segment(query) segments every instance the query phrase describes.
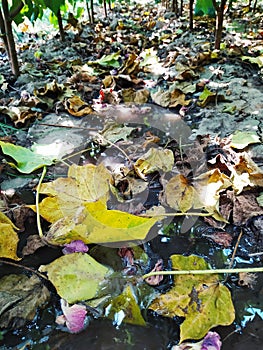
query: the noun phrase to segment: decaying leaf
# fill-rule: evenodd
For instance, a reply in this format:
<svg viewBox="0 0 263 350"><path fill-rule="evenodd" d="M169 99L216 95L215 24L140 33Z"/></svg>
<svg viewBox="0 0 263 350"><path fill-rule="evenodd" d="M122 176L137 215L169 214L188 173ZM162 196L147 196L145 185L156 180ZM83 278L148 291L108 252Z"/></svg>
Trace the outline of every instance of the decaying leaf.
<svg viewBox="0 0 263 350"><path fill-rule="evenodd" d="M87 254L79 253L74 253L66 255L60 257L49 264L40 266L39 270L42 272L47 272L49 279L55 287L58 294L70 304L72 304L78 301L92 299L100 292L100 286L110 272L110 269L98 263L97 261Z"/></svg>
<svg viewBox="0 0 263 350"><path fill-rule="evenodd" d="M147 325L143 318L134 293L131 285L128 285L124 290L122 294L113 299L106 307L105 312L105 316L113 319L115 325L119 327L123 320L126 323L143 326Z"/></svg>
<svg viewBox="0 0 263 350"><path fill-rule="evenodd" d="M0 280L0 328L4 328L11 327L12 329L16 329L25 325L28 321L32 321L36 314L38 308L43 308L50 298L50 293L39 278L33 275L30 278L22 274L18 275L13 274L4 276Z"/></svg>
<svg viewBox="0 0 263 350"><path fill-rule="evenodd" d="M93 111L92 107L90 106L86 103L78 96L72 96L64 101L64 105L66 110L72 115L76 117L82 117L86 115L91 114Z"/></svg>
<svg viewBox="0 0 263 350"><path fill-rule="evenodd" d="M198 105L202 107L204 107L209 103L214 103L217 101L221 101L225 100L225 99L224 95L217 94L217 92L214 92L210 91L205 85L204 90L200 96L199 95L199 100Z"/></svg>
<svg viewBox="0 0 263 350"><path fill-rule="evenodd" d="M173 346L171 350L220 350L221 348L222 342L220 341L220 337L218 333L214 332L208 332L204 339L199 342L192 343L188 342L185 342L179 345L177 345Z"/></svg>
<svg viewBox="0 0 263 350"><path fill-rule="evenodd" d="M112 144L120 140L122 140L126 141L127 139L135 129L136 128L127 126L113 122L110 122L105 125L103 130L96 136L95 136L94 140L98 142L100 145L105 146L109 145L109 140Z"/></svg>
<svg viewBox="0 0 263 350"><path fill-rule="evenodd" d="M223 285L219 281L218 275L212 274L208 275L176 275L174 281L174 286L171 290L164 294L159 295L149 307L161 315L170 317L179 316L186 318L180 326L180 343L187 339L200 339L204 337L211 328L220 325L230 325L234 320L235 316L235 312L232 301L230 291ZM207 269L208 266L204 259L196 256L190 256L186 257L181 255L171 255L172 267L175 270L198 270Z"/></svg>
<svg viewBox="0 0 263 350"><path fill-rule="evenodd" d="M56 323L64 325L65 324L71 333L77 333L81 331L84 327L85 318L87 313L86 307L83 305L75 304L71 306L69 306L67 302L63 299L61 299L61 310L62 308L63 315L58 316L56 319Z"/></svg>
<svg viewBox="0 0 263 350"><path fill-rule="evenodd" d="M9 166L10 165L20 171L20 172L28 174L46 165L52 165L55 160L53 156L45 156L37 153L29 149L9 143L4 142L0 140L0 145L2 149L3 153L13 158L17 164L9 162Z"/></svg>
<svg viewBox="0 0 263 350"><path fill-rule="evenodd" d="M17 247L19 239L17 233L14 231L19 229L12 223L12 221L1 212L0 213L0 257L13 259L14 260L20 260L20 259L17 255Z"/></svg>
<svg viewBox="0 0 263 350"><path fill-rule="evenodd" d="M139 104L145 103L148 101L150 93L149 90L145 89L136 90L132 88L128 88L130 89L124 89L123 88L122 93L123 100L125 103L130 102L140 103Z"/></svg>

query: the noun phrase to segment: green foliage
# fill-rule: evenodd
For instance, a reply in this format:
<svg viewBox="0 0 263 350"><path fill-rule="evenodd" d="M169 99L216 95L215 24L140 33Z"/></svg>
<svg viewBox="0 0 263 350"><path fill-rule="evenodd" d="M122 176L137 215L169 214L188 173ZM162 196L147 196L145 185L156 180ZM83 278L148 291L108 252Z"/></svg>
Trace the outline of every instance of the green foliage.
<svg viewBox="0 0 263 350"><path fill-rule="evenodd" d="M195 15L200 16L207 15L210 17L215 17L215 11L212 0L197 0L196 3L194 11Z"/></svg>

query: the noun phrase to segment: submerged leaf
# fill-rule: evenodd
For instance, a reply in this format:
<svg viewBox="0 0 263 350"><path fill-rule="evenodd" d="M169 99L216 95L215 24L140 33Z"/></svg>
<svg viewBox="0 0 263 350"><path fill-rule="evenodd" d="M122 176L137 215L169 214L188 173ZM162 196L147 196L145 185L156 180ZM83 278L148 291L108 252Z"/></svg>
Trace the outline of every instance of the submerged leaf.
<svg viewBox="0 0 263 350"><path fill-rule="evenodd" d="M157 297L149 307L160 315L172 317L179 316L186 318L180 326L180 342L189 339L201 339L212 328L219 325L229 325L234 321L235 313L230 292L225 286L220 283L218 275L214 274L207 274L203 275L176 275L174 282L174 287L168 292ZM198 270L207 269L208 266L204 259L196 256L185 257L181 255L171 255L172 265L173 270Z"/></svg>
<svg viewBox="0 0 263 350"><path fill-rule="evenodd" d="M74 253L66 255L60 257L49 264L40 266L39 270L42 272L47 272L49 280L52 282L61 298L65 299L70 304L80 301L94 298L98 293L100 289L100 285L104 280L106 276L110 271L108 268L98 263L97 261L87 254L79 253Z"/></svg>
<svg viewBox="0 0 263 350"><path fill-rule="evenodd" d="M128 285L125 289L122 294L113 299L107 306L105 310L105 315L113 320L115 325L119 327L122 322L123 321L131 324L143 326L147 325L143 318L135 296L132 289L131 285Z"/></svg>

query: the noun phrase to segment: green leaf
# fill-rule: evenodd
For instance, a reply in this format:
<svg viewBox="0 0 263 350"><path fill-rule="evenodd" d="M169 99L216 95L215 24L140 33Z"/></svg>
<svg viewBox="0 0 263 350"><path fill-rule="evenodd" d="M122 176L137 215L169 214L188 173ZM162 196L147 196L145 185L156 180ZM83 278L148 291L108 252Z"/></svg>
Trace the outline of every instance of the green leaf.
<svg viewBox="0 0 263 350"><path fill-rule="evenodd" d="M105 55L100 59L96 61L96 63L104 67L106 67L110 66L115 68L119 68L120 66L119 60L120 56L120 51L113 53L109 55Z"/></svg>
<svg viewBox="0 0 263 350"><path fill-rule="evenodd" d="M4 154L9 156L13 158L17 164L9 162L8 164L15 168L20 172L28 174L44 166L48 165L52 165L55 158L52 156L44 156L33 151L29 149L19 146L13 144L0 141L0 145Z"/></svg>
<svg viewBox="0 0 263 350"><path fill-rule="evenodd" d="M135 296L131 285L128 285L123 292L123 293L114 298L107 306L105 310L105 315L110 318L114 320L114 322L118 327L122 322L123 319L126 323L143 326L146 326L146 322L143 318Z"/></svg>
<svg viewBox="0 0 263 350"><path fill-rule="evenodd" d="M263 67L263 55L261 55L257 57L243 56L241 56L241 58L244 62L244 60L248 60L250 63L257 64L259 68Z"/></svg>
<svg viewBox="0 0 263 350"><path fill-rule="evenodd" d="M157 297L149 307L159 314L168 317L180 316L185 318L180 327L180 342L189 339L200 339L204 337L210 329L219 325L229 325L234 321L235 313L230 292L227 288L219 282L219 276L215 274L206 274L202 275L176 275L174 281L174 287L168 292ZM192 256L187 257L180 255L171 256L173 270L202 270L210 268L203 258Z"/></svg>
<svg viewBox="0 0 263 350"><path fill-rule="evenodd" d="M260 193L260 194L256 199L258 203L262 208L263 206L263 192Z"/></svg>
<svg viewBox="0 0 263 350"><path fill-rule="evenodd" d="M40 266L39 271L43 272L47 272L49 280L52 282L61 298L65 299L68 303L72 304L78 301L87 300L96 297L102 287L99 287L105 279L106 275L110 273L111 270L97 262L97 261L87 254L79 253L74 253L66 255L60 257L49 264Z"/></svg>
<svg viewBox="0 0 263 350"><path fill-rule="evenodd" d="M257 134L256 132L247 132L237 131L233 134L230 146L237 149L243 149L249 145L249 144L260 143L260 138Z"/></svg>

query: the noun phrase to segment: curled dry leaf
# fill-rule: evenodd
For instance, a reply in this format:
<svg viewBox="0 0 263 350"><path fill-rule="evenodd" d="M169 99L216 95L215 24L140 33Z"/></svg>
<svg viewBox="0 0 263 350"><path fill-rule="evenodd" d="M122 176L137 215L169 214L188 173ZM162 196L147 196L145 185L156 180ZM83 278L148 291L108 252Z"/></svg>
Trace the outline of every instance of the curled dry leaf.
<svg viewBox="0 0 263 350"><path fill-rule="evenodd" d="M76 117L82 117L89 114L93 113L93 110L91 106L90 106L85 102L78 96L72 96L64 101L64 105L66 110L72 115Z"/></svg>

